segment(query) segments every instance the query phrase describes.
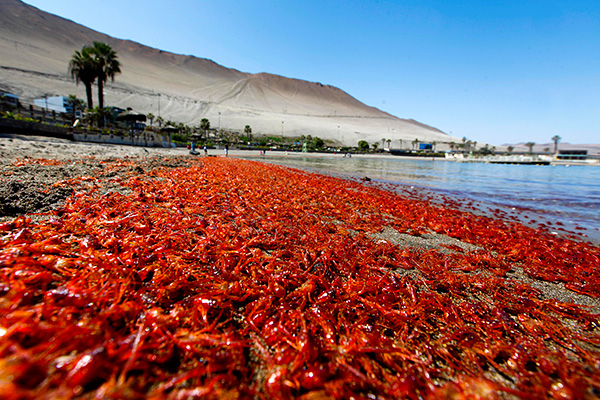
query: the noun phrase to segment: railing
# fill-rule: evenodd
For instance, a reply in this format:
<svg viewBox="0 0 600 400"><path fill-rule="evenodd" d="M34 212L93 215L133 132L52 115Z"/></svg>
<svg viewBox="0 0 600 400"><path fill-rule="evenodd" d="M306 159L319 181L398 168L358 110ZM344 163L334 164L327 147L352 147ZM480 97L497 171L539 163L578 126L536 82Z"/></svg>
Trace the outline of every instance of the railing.
<svg viewBox="0 0 600 400"><path fill-rule="evenodd" d="M28 119L39 122L58 125L66 125L71 126L74 120L74 116L67 113L62 113L32 104L20 102L17 107L4 104L1 111L5 112L9 112L15 115L19 119Z"/></svg>

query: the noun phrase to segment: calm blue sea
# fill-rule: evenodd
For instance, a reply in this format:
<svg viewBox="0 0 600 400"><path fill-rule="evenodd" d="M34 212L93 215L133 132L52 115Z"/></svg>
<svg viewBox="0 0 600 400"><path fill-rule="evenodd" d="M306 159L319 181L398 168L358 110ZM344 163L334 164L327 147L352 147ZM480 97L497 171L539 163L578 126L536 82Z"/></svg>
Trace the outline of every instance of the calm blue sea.
<svg viewBox="0 0 600 400"><path fill-rule="evenodd" d="M542 166L462 163L440 160L373 158L345 158L340 155L316 157L286 156L281 153L273 153L264 157L246 157L263 161L316 172L359 178L367 176L376 182L398 185L399 189L411 186L460 201L464 204L473 203L479 212L490 215L495 208L507 213L507 217L525 224L537 227L540 223L549 224L551 232L563 233L562 229L580 235L586 235L584 239L600 244L600 167L588 166Z"/></svg>

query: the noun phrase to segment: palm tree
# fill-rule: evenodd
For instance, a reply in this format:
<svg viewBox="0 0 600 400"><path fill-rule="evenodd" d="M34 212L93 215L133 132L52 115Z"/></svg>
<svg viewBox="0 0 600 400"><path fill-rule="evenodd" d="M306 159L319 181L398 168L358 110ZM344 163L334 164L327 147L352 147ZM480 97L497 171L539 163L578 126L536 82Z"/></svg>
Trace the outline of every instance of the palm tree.
<svg viewBox="0 0 600 400"><path fill-rule="evenodd" d="M107 119L111 117L113 111L109 108L101 108L97 106L88 111L89 121L99 127L104 127Z"/></svg>
<svg viewBox="0 0 600 400"><path fill-rule="evenodd" d="M561 139L561 137L557 135L556 135L551 138L551 139L554 143L554 151L555 155L557 153L557 149L558 143Z"/></svg>
<svg viewBox="0 0 600 400"><path fill-rule="evenodd" d="M76 83L82 82L86 88L87 102L88 109L93 109L92 85L97 76L97 72L93 55L93 49L87 46L83 46L81 51L75 51L69 63L69 71L73 79L75 79Z"/></svg>
<svg viewBox="0 0 600 400"><path fill-rule="evenodd" d="M117 55L110 45L100 42L94 42L93 50L92 50L95 61L95 63L98 81L98 94L99 108L104 108L103 93L103 87L109 78L114 82L115 75L121 72L120 67L120 63L117 59Z"/></svg>
<svg viewBox="0 0 600 400"><path fill-rule="evenodd" d="M358 147L361 152L365 152L369 149L369 145L368 142L364 141L365 140L360 140L358 143Z"/></svg>
<svg viewBox="0 0 600 400"><path fill-rule="evenodd" d="M73 120L75 120L75 116L77 111L83 111L85 108L85 102L82 100L76 97L76 95L70 94L67 99L67 103L72 109L72 114Z"/></svg>
<svg viewBox="0 0 600 400"><path fill-rule="evenodd" d="M155 117L153 113L149 113L148 112L147 117L150 122L151 127L153 124L153 120L154 122Z"/></svg>
<svg viewBox="0 0 600 400"><path fill-rule="evenodd" d="M391 148L391 139L387 139L388 150L389 149Z"/></svg>
<svg viewBox="0 0 600 400"><path fill-rule="evenodd" d="M529 149L529 153L532 153L533 151L533 147L535 144L535 142L527 142L526 144L525 142L525 147L526 145Z"/></svg>
<svg viewBox="0 0 600 400"><path fill-rule="evenodd" d="M250 125L246 125L244 129L244 132L246 136L248 142L249 140L249 143L252 139L252 127L251 129Z"/></svg>
<svg viewBox="0 0 600 400"><path fill-rule="evenodd" d="M200 122L200 129L204 131L205 137L206 140L207 138L207 133L210 128L210 123L208 119L207 118L203 118Z"/></svg>

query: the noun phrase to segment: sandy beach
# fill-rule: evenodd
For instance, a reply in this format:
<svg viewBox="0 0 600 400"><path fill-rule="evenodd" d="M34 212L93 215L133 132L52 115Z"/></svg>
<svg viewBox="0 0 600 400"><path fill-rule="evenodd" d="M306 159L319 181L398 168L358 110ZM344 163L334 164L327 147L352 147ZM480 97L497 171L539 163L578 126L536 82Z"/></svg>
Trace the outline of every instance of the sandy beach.
<svg viewBox="0 0 600 400"><path fill-rule="evenodd" d="M0 157L8 163L20 158L40 158L60 160L90 157L101 159L109 158L167 156L186 156L190 155L189 149L179 147L170 149L158 147L144 147L121 145L101 144L89 142L81 142L49 137L6 134L0 134ZM266 157L280 156L295 157L322 157L320 153L283 152L277 151L266 151ZM233 157L238 156L260 156L260 150L245 150L229 149L229 155ZM396 156L381 154L356 154L352 157L363 158L373 157L382 158L400 158ZM225 149L208 149L209 156L225 156ZM343 157L343 153L331 155ZM198 149L201 157L203 155L202 149Z"/></svg>
<svg viewBox="0 0 600 400"><path fill-rule="evenodd" d="M212 393L212 397L297 398L346 398L354 396L455 398L459 396L487 398L557 397L592 398L599 393L599 328L598 248L504 222L397 195L369 185L236 158L244 152L209 151L214 157L191 156L188 150L101 145L47 138L4 135L0 137L1 261L0 333L5 341L0 347L0 395L17 392L24 398L134 396L176 399Z"/></svg>

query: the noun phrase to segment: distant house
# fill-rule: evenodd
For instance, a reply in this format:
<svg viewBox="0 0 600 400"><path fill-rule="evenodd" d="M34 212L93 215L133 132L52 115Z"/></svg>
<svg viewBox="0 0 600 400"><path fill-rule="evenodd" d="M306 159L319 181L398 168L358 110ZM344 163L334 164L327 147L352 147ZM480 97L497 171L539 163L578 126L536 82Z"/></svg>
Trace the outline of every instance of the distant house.
<svg viewBox="0 0 600 400"><path fill-rule="evenodd" d="M72 113L73 109L71 104L68 102L68 98L63 96L53 96L44 98L34 99L34 104L39 107L48 110L55 111L61 113Z"/></svg>
<svg viewBox="0 0 600 400"><path fill-rule="evenodd" d="M562 160L586 160L587 158L588 151L586 150L559 150L559 152L557 155L557 159Z"/></svg>
<svg viewBox="0 0 600 400"><path fill-rule="evenodd" d="M19 102L19 98L18 96L8 92L0 91L0 97L2 100L2 102L11 106L18 107Z"/></svg>

